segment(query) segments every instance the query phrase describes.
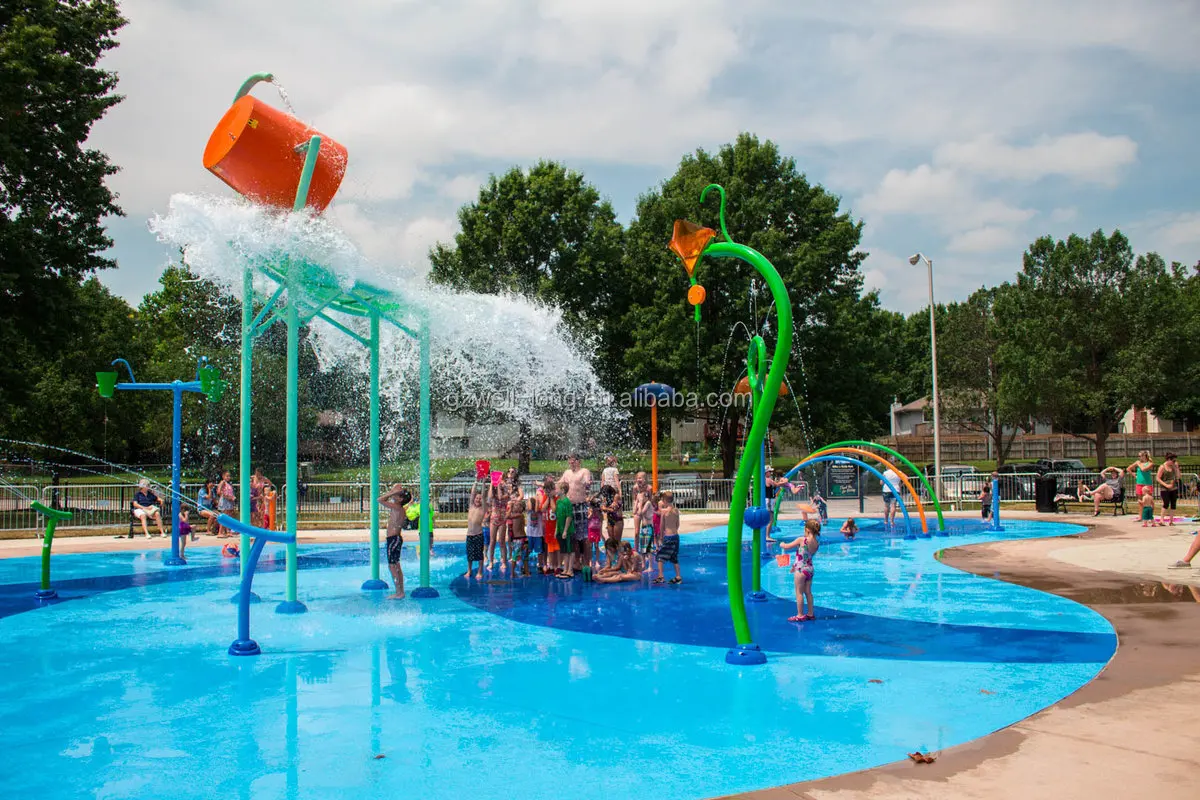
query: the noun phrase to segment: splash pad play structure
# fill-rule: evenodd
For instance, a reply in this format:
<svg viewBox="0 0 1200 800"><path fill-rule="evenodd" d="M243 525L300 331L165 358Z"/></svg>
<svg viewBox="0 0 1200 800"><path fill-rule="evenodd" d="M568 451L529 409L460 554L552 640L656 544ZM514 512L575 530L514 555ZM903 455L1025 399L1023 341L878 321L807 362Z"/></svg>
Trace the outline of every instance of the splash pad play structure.
<svg viewBox="0 0 1200 800"><path fill-rule="evenodd" d="M473 582L462 577L463 545L448 542L429 558L428 436L431 347L438 319L405 296L285 249L257 253L234 278L243 290L242 519L219 519L243 537L241 565L203 547L174 568L145 552L62 555L56 563L56 585L65 601L34 606L26 577L33 560L0 559L0 666L11 679L0 685L0 705L11 710L0 746L24 767L0 774L1 796L162 798L189 795L304 798L420 796L429 800L561 797L564 791L585 800L646 795L681 800L751 791L897 761L912 749L935 750L991 733L1059 700L1095 676L1116 648L1111 625L1090 610L1063 598L952 570L937 560L937 541L903 543L872 528L844 547L823 549L818 625L786 625L791 579L782 569L752 577L759 602L744 604L742 538L748 525L758 539L771 514L763 489L763 442L788 360L791 321L772 350L757 336L747 358L754 419L737 478L729 526L687 534L681 547L688 577L681 586L615 585L517 577ZM421 549L402 557L445 591L416 604L383 602L371 580L357 591L364 567L378 580L378 516L373 516L370 547L349 543L295 547L298 326L316 322L365 358L370 372L372 509L379 482L379 395L388 364L380 355L388 332L416 341L420 360L422 447ZM260 208L292 221L333 198L346 152L290 117L280 121L247 100L249 81L215 134L234 143L213 165ZM257 335L277 321L288 325L288 503L285 532L249 526L250 352ZM791 313L787 293L768 259L728 237L722 208L720 232L679 223L675 248L687 267L697 316L705 294L695 274L702 255L746 261L766 278L781 317ZM304 571L305 613L250 632L251 584L285 598L281 611L298 610L296 570ZM880 476L900 459L875 457L868 442L839 442L817 451L797 467L846 460ZM1015 521L1004 539L1078 533L1077 526ZM545 769L518 769L500 781L478 780L498 763L527 763L532 751ZM612 686L644 686L635 703L613 709ZM237 639L228 646L228 597L235 585L239 593ZM238 163L238 140L251 144L276 124L286 129L270 147L264 138ZM196 742L221 742L221 758L196 758ZM958 541L975 543L997 538L975 528ZM563 715L562 700L599 712ZM780 520L785 537L799 535L796 520ZM264 551L272 543L287 545L286 559ZM268 179L245 180L276 161ZM624 743L620 758L611 757L614 734ZM919 498L911 482L889 485Z"/></svg>
<svg viewBox="0 0 1200 800"><path fill-rule="evenodd" d="M727 573L729 604L737 644L726 653L726 661L732 664L763 664L767 656L752 639L743 596L741 543L743 522L752 526L755 546L759 546L761 529L770 521L770 512L762 503L761 471L763 466L763 443L786 370L791 349L792 331L792 314L789 296L778 271L760 252L733 241L726 228L725 190L717 184L709 184L701 193L701 203L714 188L720 197L719 224L724 241L714 241L717 235L715 230L682 220L676 220L670 246L683 263L690 281L688 300L694 306L697 323L707 293L694 274L702 256L737 259L755 268L766 283L771 293L778 321L778 336L769 366L765 363L767 346L761 336L753 337L747 359L747 373L754 402L755 413L736 474L727 529ZM760 474L754 508L747 508L751 480L757 470ZM760 562L756 551L754 563Z"/></svg>
<svg viewBox="0 0 1200 800"><path fill-rule="evenodd" d="M386 590L379 567L380 408L380 326L386 322L418 342L420 355L420 457L419 476L421 497L430 497L430 335L426 317L406 311L403 303L387 291L358 280L348 287L321 265L280 257L262 259L243 270L240 439L240 519L250 518L251 430L252 412L251 380L253 343L275 322L284 321L287 329L285 527L287 534L287 597L276 609L277 613L302 613L308 609L298 597L296 540L298 492L299 334L301 325L320 319L364 347L369 354L370 456L370 577L361 585L364 591ZM258 204L295 212L311 209L319 214L331 203L345 174L348 158L347 148L249 94L256 84L274 80L270 73L257 73L246 80L235 94L233 103L211 135L203 157L203 166L240 194ZM430 511L428 502L422 504L419 525L421 552L419 586L410 594L416 598L438 597L429 580ZM255 278L264 278L276 287L255 315ZM247 571L253 529L239 525L243 574ZM345 318L367 321L367 333L352 328ZM238 602L250 602L247 589Z"/></svg>

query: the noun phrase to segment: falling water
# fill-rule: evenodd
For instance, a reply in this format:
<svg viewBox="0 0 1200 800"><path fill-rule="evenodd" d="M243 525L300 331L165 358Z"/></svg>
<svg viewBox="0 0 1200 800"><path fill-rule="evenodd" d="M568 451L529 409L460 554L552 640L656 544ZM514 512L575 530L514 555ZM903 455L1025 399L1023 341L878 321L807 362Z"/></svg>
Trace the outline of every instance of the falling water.
<svg viewBox="0 0 1200 800"><path fill-rule="evenodd" d="M273 77L270 82L275 86L281 101L287 110L293 117L297 116L296 112L291 102L288 93L283 84Z"/></svg>
<svg viewBox="0 0 1200 800"><path fill-rule="evenodd" d="M527 423L534 432L562 428L564 413L571 422L593 428L626 414L609 404L585 354L595 347L570 335L562 324L560 310L516 295L490 295L455 291L429 283L425 270L409 266L384 268L367 260L341 230L324 217L306 212L280 213L240 200L178 194L171 197L169 214L151 219L150 228L162 240L183 248L190 270L239 296L244 267L257 263L319 265L345 291L360 282L385 290L400 308L401 321L412 331L427 319L432 343L431 389L437 406L453 411L496 412L501 419ZM407 333L386 322L381 329L381 393L401 405L413 403L419 370L419 348ZM322 370L338 364L367 373L367 349L330 325L311 325L309 337ZM256 273L255 290L260 297L276 290L274 284ZM344 317L346 326L365 336L366 320Z"/></svg>

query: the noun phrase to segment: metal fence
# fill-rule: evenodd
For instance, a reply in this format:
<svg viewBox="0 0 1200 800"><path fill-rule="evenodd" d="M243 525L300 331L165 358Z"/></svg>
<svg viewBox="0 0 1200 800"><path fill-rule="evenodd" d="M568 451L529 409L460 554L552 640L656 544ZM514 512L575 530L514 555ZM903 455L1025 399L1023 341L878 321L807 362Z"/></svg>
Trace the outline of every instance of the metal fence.
<svg viewBox="0 0 1200 800"><path fill-rule="evenodd" d="M58 523L58 529L128 526L131 518L132 500L139 487L129 483L106 484L63 484L46 487L0 484L0 530L38 530L45 524L29 505L36 498L49 507L73 512L73 518ZM301 485L298 506L298 521L305 525L368 524L370 517L370 484L365 482L315 482ZM702 511L728 511L734 482L729 479L690 478L682 479L664 476L660 479L659 490L672 490L677 505L683 510ZM431 483L435 515L438 524L465 523L473 480ZM193 509L200 484L182 484L181 489L185 506ZM622 500L626 512L633 511L633 481L623 481ZM164 525L167 521L170 487L155 485L154 489L164 503ZM522 483L526 494L531 494L539 483L527 477ZM284 491L281 487L278 503L277 520L283 517ZM387 510L380 515L386 520Z"/></svg>
<svg viewBox="0 0 1200 800"><path fill-rule="evenodd" d="M38 530L45 524L29 505L36 498L49 507L73 511L73 518L59 523L58 529L109 527L126 527L130 524L132 499L138 487L127 483L44 486L0 484L0 530ZM367 525L370 515L370 494L368 482L316 482L301 486L297 515L301 525ZM660 478L659 490L671 489L681 510L724 512L730 508L734 480L691 476L683 479L667 475ZM991 483L991 474L982 472L942 476L942 506L962 510L979 509L981 490ZM439 524L465 523L472 481L433 482L435 520ZM999 476L1001 504L1034 502L1037 473L1010 473ZM1080 482L1093 489L1102 479L1098 472L1050 473L1057 479L1056 494L1076 495ZM1200 475L1186 472L1179 499L1200 503L1196 489ZM878 498L882 487L877 477L862 474L859 488L865 499ZM181 487L186 506L193 507L200 484L185 484ZM632 481L622 482L623 507L630 513L634 497ZM1123 476L1127 502L1132 504L1135 496L1133 476ZM809 501L807 484L797 493L787 493L787 501ZM926 492L915 475L907 476L927 503ZM529 477L522 482L525 492L530 495L538 484ZM156 491L165 501L170 497L169 487L156 487ZM281 489L277 517L282 521L284 496ZM901 488L903 502L913 506L912 496Z"/></svg>

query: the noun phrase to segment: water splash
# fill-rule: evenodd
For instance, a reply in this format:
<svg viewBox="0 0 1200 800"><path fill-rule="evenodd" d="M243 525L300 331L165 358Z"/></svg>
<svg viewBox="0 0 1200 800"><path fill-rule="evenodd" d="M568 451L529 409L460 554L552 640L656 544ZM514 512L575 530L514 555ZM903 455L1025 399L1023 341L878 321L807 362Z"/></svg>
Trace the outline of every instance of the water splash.
<svg viewBox="0 0 1200 800"><path fill-rule="evenodd" d="M244 268L263 263L319 266L344 291L361 282L385 290L397 302L402 320L413 331L426 318L432 339L432 391L436 407L528 424L534 433L562 428L564 418L590 428L628 415L610 404L584 353L595 351L594 343L572 335L563 324L560 310L517 295L495 295L453 291L429 282L426 270L410 266L384 268L366 259L344 232L324 217L307 212L281 213L242 200L177 194L171 198L169 214L151 219L150 228L161 240L183 248L189 269L235 295L240 295ZM418 345L405 333L386 323L381 329L381 394L402 405L413 405L419 362ZM368 365L367 350L330 325L311 325L310 336L321 369L342 365L366 374ZM256 273L255 288L260 297L276 290L273 283ZM349 328L366 335L366 320L343 319Z"/></svg>

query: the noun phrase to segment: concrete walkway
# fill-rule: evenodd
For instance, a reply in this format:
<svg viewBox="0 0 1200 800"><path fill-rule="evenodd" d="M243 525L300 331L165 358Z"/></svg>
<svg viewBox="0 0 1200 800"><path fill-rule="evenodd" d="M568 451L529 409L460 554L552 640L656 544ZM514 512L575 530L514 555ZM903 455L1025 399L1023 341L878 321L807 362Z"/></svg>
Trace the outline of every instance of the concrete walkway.
<svg viewBox="0 0 1200 800"><path fill-rule="evenodd" d="M1163 571L1151 566L1181 557L1191 529L1143 528L1131 518L1073 518L1093 529L1079 538L1001 542L946 550L943 561L951 566L1048 591L1089 605L1108 619L1118 631L1119 647L1115 657L1096 679L1060 703L990 736L941 752L935 764L919 765L906 761L868 771L742 795L755 800L865 800L869 798L940 800L995 800L1020 797L1029 800L1096 800L1101 798L1191 800L1200 796L1200 729L1196 693L1200 688L1200 593L1187 590L1173 573L1174 583L1144 580Z"/></svg>

